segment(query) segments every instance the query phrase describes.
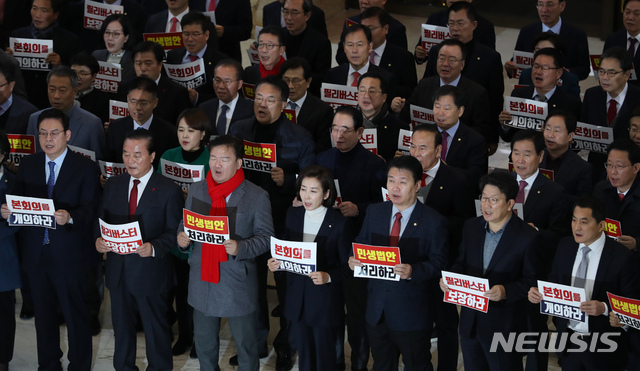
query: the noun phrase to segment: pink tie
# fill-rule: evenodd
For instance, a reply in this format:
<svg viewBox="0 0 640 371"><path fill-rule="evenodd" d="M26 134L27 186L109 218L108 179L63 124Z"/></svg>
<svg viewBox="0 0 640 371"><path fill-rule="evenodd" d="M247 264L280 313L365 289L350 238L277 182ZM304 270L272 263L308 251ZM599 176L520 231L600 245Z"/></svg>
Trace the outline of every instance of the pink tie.
<svg viewBox="0 0 640 371"><path fill-rule="evenodd" d="M441 157L442 161L446 161L446 157L448 149L448 139L449 135L446 131L442 131L441 133L442 137Z"/></svg>
<svg viewBox="0 0 640 371"><path fill-rule="evenodd" d="M177 25L178 21L177 17L173 17L171 20L171 25L170 32L177 32Z"/></svg>
<svg viewBox="0 0 640 371"><path fill-rule="evenodd" d="M377 54L376 52L372 50L370 53L370 60L369 60L371 64L376 65L375 61L375 57Z"/></svg>
<svg viewBox="0 0 640 371"><path fill-rule="evenodd" d="M525 200L524 191L525 187L529 184L526 181L522 180L519 183L519 190L515 201L518 203L524 204Z"/></svg>

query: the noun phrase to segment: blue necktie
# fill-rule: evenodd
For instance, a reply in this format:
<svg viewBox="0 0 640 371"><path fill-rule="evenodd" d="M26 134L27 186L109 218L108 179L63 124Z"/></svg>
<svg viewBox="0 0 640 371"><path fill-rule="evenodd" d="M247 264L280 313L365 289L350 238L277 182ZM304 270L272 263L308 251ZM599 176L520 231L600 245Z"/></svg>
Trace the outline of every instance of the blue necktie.
<svg viewBox="0 0 640 371"><path fill-rule="evenodd" d="M47 186L48 198L52 198L55 182L55 162L51 161L48 162L50 172L49 177L47 182ZM45 228L45 232L44 236L43 245L48 244L49 242L49 237L48 228Z"/></svg>
<svg viewBox="0 0 640 371"><path fill-rule="evenodd" d="M220 113L217 124L217 131L218 135L225 135L226 131L227 122L227 118L226 116L229 109L229 108L226 104L221 106Z"/></svg>

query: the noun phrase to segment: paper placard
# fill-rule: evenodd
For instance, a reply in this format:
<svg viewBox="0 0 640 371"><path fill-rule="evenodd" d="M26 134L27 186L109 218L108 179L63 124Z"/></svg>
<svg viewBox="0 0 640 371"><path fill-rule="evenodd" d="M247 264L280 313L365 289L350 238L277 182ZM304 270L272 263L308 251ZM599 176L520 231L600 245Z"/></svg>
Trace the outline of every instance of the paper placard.
<svg viewBox="0 0 640 371"><path fill-rule="evenodd" d="M571 146L572 149L584 149L593 152L606 154L608 146L613 142L613 128L605 126L601 126L593 125L581 122L578 121Z"/></svg>
<svg viewBox="0 0 640 371"><path fill-rule="evenodd" d="M260 61L260 59L259 54L257 50L250 49L246 49L247 55L251 64L254 65L259 65Z"/></svg>
<svg viewBox="0 0 640 371"><path fill-rule="evenodd" d="M435 45L440 44L443 40L451 38L449 32L449 28L447 27L438 26L427 24L422 24L421 35L421 42L423 47L429 52L431 48Z"/></svg>
<svg viewBox="0 0 640 371"><path fill-rule="evenodd" d="M35 136L31 135L13 134L7 134L10 146L10 151L8 161L12 162L17 166L19 166L22 157L30 154L34 154L36 150Z"/></svg>
<svg viewBox="0 0 640 371"><path fill-rule="evenodd" d="M129 116L129 112L128 103L114 100L109 100L109 120L110 122L117 119L127 117Z"/></svg>
<svg viewBox="0 0 640 371"><path fill-rule="evenodd" d="M95 162L96 161L96 157L95 152L87 149L82 148L77 146L73 146L68 144L67 147L73 152L81 155Z"/></svg>
<svg viewBox="0 0 640 371"><path fill-rule="evenodd" d="M354 269L354 277L395 281L400 281L400 276L394 272L395 265L401 264L401 260L399 247L376 246L352 243L354 257L362 263L362 266L356 266Z"/></svg>
<svg viewBox="0 0 640 371"><path fill-rule="evenodd" d="M255 98L255 84L243 83L242 90L244 97L249 100L253 101Z"/></svg>
<svg viewBox="0 0 640 371"><path fill-rule="evenodd" d="M221 245L225 241L230 239L229 229L227 216L211 216L199 214L183 208L183 214L184 230L190 240L203 243Z"/></svg>
<svg viewBox="0 0 640 371"><path fill-rule="evenodd" d="M287 241L278 239L272 236L270 240L271 255L277 259L281 263L277 271L286 271L307 276L312 272L317 271L317 246L316 242L307 242Z"/></svg>
<svg viewBox="0 0 640 371"><path fill-rule="evenodd" d="M105 18L113 14L124 14L124 6L120 5L112 5L100 2L97 2L89 0L85 0L84 7L84 29L100 30Z"/></svg>
<svg viewBox="0 0 640 371"><path fill-rule="evenodd" d="M531 129L541 131L548 113L548 104L545 102L541 102L530 99L526 99L507 96L505 99L505 108L513 117L511 121L505 123L505 125L519 129Z"/></svg>
<svg viewBox="0 0 640 371"><path fill-rule="evenodd" d="M378 151L377 147L378 141L377 128L368 128L363 130L363 133L360 139L360 142L363 146L366 149L377 155Z"/></svg>
<svg viewBox="0 0 640 371"><path fill-rule="evenodd" d="M117 93L118 87L122 79L122 70L120 64L98 61L100 68L95 80L94 81L93 86L98 89L106 92L113 93Z"/></svg>
<svg viewBox="0 0 640 371"><path fill-rule="evenodd" d="M342 203L341 193L338 179L334 179L335 186L337 195L334 205L335 206L337 207L338 206Z"/></svg>
<svg viewBox="0 0 640 371"><path fill-rule="evenodd" d="M277 166L276 163L276 145L271 143L257 143L244 140L244 148L243 169L253 170L257 171L270 173L272 168Z"/></svg>
<svg viewBox="0 0 640 371"><path fill-rule="evenodd" d="M166 177L172 180L184 190L188 190L193 183L203 180L206 175L204 169L204 165L191 165L173 162L163 158L160 161L161 174Z"/></svg>
<svg viewBox="0 0 640 371"><path fill-rule="evenodd" d="M10 47L13 51L13 55L19 63L22 70L29 70L48 71L52 69L49 63L45 62L47 55L53 52L53 40L41 39L18 38L10 37Z"/></svg>
<svg viewBox="0 0 640 371"><path fill-rule="evenodd" d="M122 163L107 162L100 160L98 161L102 176L107 179L113 176L121 175L122 174L127 173L126 166Z"/></svg>
<svg viewBox="0 0 640 371"><path fill-rule="evenodd" d="M534 53L530 52L526 52L514 50L513 57L513 62L516 68L516 70L511 78L517 79L519 78L523 70L532 67L534 59Z"/></svg>
<svg viewBox="0 0 640 371"><path fill-rule="evenodd" d="M43 227L51 229L56 229L56 224L54 215L55 209L53 200L49 199L17 196L7 194L6 199L7 205L11 214L8 220L8 226L22 226Z"/></svg>
<svg viewBox="0 0 640 371"><path fill-rule="evenodd" d="M607 292L611 310L614 312L622 324L630 326L636 329L640 329L640 300L615 295Z"/></svg>
<svg viewBox="0 0 640 371"><path fill-rule="evenodd" d="M576 287L538 280L538 290L543 297L540 303L540 313L571 320L579 322L585 322L586 314L580 310L580 303L586 301L585 289Z"/></svg>
<svg viewBox="0 0 640 371"><path fill-rule="evenodd" d="M398 140L398 150L403 152L407 156L410 152L411 143L412 137L412 131L406 130L404 129L400 129Z"/></svg>
<svg viewBox="0 0 640 371"><path fill-rule="evenodd" d="M122 255L132 254L137 252L137 248L143 244L141 231L138 221L117 225L106 223L100 217L99 221L100 225L101 236L106 245L110 248L112 252Z"/></svg>
<svg viewBox="0 0 640 371"><path fill-rule="evenodd" d="M183 64L169 64L165 63L164 66L166 72L169 78L175 82L189 89L194 89L203 85L206 84L206 77L204 63L204 58L200 58L195 61Z"/></svg>
<svg viewBox="0 0 640 371"><path fill-rule="evenodd" d="M144 41L152 41L157 43L163 47L163 50L167 51L179 48L183 46L182 33L180 32L174 32L172 33L144 33L143 35Z"/></svg>
<svg viewBox="0 0 640 371"><path fill-rule="evenodd" d="M410 107L411 121L412 129L419 125L424 124L435 124L434 114L432 109L429 109L415 105L411 104Z"/></svg>
<svg viewBox="0 0 640 371"><path fill-rule="evenodd" d="M446 271L442 271L442 278L444 282L448 287L449 291L445 293L443 302L460 305L472 309L485 313L487 313L489 299L484 295L490 288L488 279L450 272Z"/></svg>
<svg viewBox="0 0 640 371"><path fill-rule="evenodd" d="M297 119L295 109L284 109L283 112L284 113L286 118L294 123L297 123Z"/></svg>
<svg viewBox="0 0 640 371"><path fill-rule="evenodd" d="M605 226L604 231L607 236L612 238L616 240L618 239L618 237L622 236L621 229L621 224L619 221L608 218L605 218Z"/></svg>
<svg viewBox="0 0 640 371"><path fill-rule="evenodd" d="M322 83L321 94L321 99L326 103L330 105L334 110L343 105L357 107L358 89L359 88L350 86L326 83Z"/></svg>

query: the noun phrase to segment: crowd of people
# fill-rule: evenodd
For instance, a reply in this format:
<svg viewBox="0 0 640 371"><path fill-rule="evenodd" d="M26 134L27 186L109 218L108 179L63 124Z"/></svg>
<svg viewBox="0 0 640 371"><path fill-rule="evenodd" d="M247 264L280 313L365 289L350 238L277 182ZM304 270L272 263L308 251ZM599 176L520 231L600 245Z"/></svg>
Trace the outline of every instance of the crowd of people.
<svg viewBox="0 0 640 371"><path fill-rule="evenodd" d="M173 370L173 357L189 352L203 370L219 370L221 319L226 318L238 353L228 361L240 370L256 370L273 347L278 371L292 369L296 353L300 370L367 370L372 357L374 371L398 370L401 359L406 370L457 370L460 350L465 370L547 370L550 347L556 350L562 370L640 370L640 332L615 313L607 294L640 300L637 253L640 234L640 87L634 66L640 57L640 0L624 0L622 15L624 29L609 35L602 51L589 50L585 32L562 19L566 0L532 0L541 21L522 27L513 50L532 54L531 68L524 68L499 56L493 24L476 12L471 0L446 0L447 9L432 14L425 23L448 28L449 38L429 48L420 39L411 53L405 26L383 9L387 0L359 0L360 14L345 20L336 56L332 56L324 12L309 0L277 0L263 7L262 27L248 53L257 53L257 63L243 67L240 43L250 38L254 26L250 0L102 0L125 10L105 17L99 30L86 29L85 1L46 0L0 1L0 222L0 371L8 370L14 352L16 289L21 291L20 319L35 318L38 370L62 370L60 324L66 324L69 370L91 370L93 337L101 332L100 311L107 287L115 341L113 368L136 371L136 332L144 331L148 370ZM579 303L583 322L541 313L540 280L584 289L586 298ZM481 295L489 301L485 312L445 302L452 284L442 279L443 270L489 281ZM507 97L537 101L548 108L538 130L514 128L514 112L505 106L504 76L519 75L519 85ZM316 243L314 270L307 275L285 270L286 262L271 254L274 237L282 241ZM53 200L52 226L21 225L7 196ZM226 240L202 240L189 232L188 212L226 219ZM121 226L137 222L141 242L125 253L110 242L103 226ZM369 276L371 255L355 251L353 243L399 257L384 279ZM322 83L342 85L358 91L353 106L332 107L324 99ZM585 124L611 129L607 144L580 151L571 146L585 131ZM52 42L40 69L21 56L15 40ZM194 86L172 78L165 65L202 65L204 82ZM103 62L115 64L122 79L109 93L96 80ZM495 347L496 340L526 333L533 335L532 349ZM510 144L509 170L488 168L501 140ZM590 75L590 54L600 53L597 85L581 93L579 83ZM181 34L181 47L168 50L143 34ZM267 303L268 271L273 272L279 305L270 312ZM412 105L433 111L433 123L414 124ZM276 336L269 344L270 316L280 317ZM432 366L431 339L437 336L437 367ZM177 182L174 169L187 169L186 181ZM426 64L424 76L418 81L416 65ZM119 105L129 110L113 120ZM105 169L122 169L123 175L108 174ZM560 343L548 344L551 330ZM345 343L352 352L345 363ZM361 138L375 136L374 145ZM177 340L171 329L177 322Z"/></svg>

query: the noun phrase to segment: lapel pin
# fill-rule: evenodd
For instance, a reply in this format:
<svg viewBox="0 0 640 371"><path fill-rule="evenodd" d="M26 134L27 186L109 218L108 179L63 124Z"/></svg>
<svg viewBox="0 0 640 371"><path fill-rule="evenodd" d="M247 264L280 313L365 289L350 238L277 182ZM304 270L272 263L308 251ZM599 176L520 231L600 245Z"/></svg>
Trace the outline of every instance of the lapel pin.
<svg viewBox="0 0 640 371"><path fill-rule="evenodd" d="M461 138L458 138L459 143L461 140Z"/></svg>
<svg viewBox="0 0 640 371"><path fill-rule="evenodd" d="M443 188L443 186L440 186L441 191Z"/></svg>
<svg viewBox="0 0 640 371"><path fill-rule="evenodd" d="M415 226L417 226L417 223L412 224Z"/></svg>
<svg viewBox="0 0 640 371"><path fill-rule="evenodd" d="M330 223L328 227L331 228L332 226Z"/></svg>
<svg viewBox="0 0 640 371"><path fill-rule="evenodd" d="M539 195L541 193L539 189L537 192Z"/></svg>

